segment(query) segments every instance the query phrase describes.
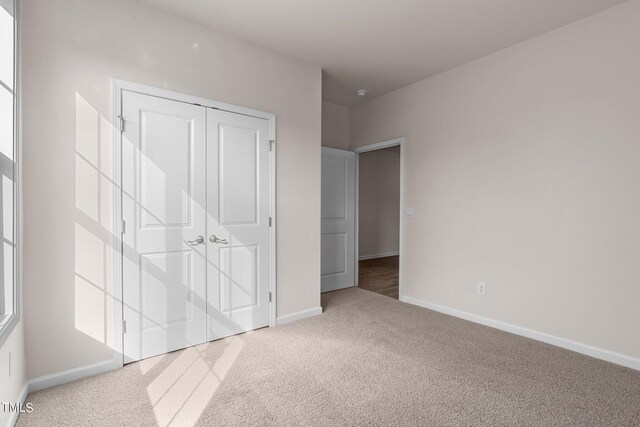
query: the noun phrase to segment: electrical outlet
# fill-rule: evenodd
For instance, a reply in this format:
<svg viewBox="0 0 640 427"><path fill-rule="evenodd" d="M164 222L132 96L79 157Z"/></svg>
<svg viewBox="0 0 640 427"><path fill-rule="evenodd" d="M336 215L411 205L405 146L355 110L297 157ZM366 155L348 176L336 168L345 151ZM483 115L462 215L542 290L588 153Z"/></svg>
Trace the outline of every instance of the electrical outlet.
<svg viewBox="0 0 640 427"><path fill-rule="evenodd" d="M477 285L477 293L480 295L484 296L486 293L486 284L483 282L478 282Z"/></svg>

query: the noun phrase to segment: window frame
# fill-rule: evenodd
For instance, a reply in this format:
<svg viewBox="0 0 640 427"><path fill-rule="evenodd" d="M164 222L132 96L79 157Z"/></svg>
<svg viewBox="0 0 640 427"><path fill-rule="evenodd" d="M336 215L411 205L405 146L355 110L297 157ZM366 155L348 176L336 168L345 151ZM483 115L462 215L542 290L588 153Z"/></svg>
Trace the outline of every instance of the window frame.
<svg viewBox="0 0 640 427"><path fill-rule="evenodd" d="M13 81L13 178L13 239L14 245L13 252L13 279L11 285L13 288L12 298L13 308L10 314L0 315L0 347L7 340L20 320L20 293L19 268L20 264L19 259L20 250L19 233L20 227L19 202L20 186L19 179L20 175L19 170L19 152L20 122L19 118L20 112L20 46L19 42L20 12L20 0L12 0L13 6Z"/></svg>

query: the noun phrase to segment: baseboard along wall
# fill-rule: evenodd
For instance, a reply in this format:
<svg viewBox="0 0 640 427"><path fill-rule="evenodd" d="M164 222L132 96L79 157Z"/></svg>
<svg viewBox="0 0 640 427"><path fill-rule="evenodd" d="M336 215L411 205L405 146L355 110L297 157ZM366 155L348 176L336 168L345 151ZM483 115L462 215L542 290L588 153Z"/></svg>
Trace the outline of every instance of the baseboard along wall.
<svg viewBox="0 0 640 427"><path fill-rule="evenodd" d="M395 252L390 252L382 253L367 255L363 255L358 258L360 261L364 260L380 258L388 257L393 256L398 256L399 252L397 251L393 251Z"/></svg>
<svg viewBox="0 0 640 427"><path fill-rule="evenodd" d="M523 327L492 319L444 306L427 302L416 298L400 295L400 301L425 308L445 314L457 317L476 323L539 341L599 359L640 371L640 359L607 350L574 341L564 338L528 329Z"/></svg>
<svg viewBox="0 0 640 427"><path fill-rule="evenodd" d="M300 320L322 314L322 307L317 307L315 308L309 309L283 316L277 318L276 323L278 326L286 324L292 322Z"/></svg>

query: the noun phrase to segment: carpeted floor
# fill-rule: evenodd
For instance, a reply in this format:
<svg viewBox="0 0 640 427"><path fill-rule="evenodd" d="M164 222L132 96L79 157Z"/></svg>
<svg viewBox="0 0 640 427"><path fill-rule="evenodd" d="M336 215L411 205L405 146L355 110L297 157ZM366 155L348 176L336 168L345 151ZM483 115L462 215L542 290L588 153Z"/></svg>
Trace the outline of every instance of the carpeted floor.
<svg viewBox="0 0 640 427"><path fill-rule="evenodd" d="M18 426L47 425L51 426L224 425L493 425L516 426L547 425L596 426L640 426L640 373L568 351L406 304L361 289L353 288L323 295L323 315L279 327L265 329L131 364L120 370L32 394L27 399L34 405L34 413L20 415Z"/></svg>

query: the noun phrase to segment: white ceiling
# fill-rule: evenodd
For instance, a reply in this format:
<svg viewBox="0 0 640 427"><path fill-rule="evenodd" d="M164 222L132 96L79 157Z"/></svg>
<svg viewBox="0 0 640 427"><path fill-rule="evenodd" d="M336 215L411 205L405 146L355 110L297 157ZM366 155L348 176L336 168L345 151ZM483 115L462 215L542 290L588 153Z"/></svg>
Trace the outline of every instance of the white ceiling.
<svg viewBox="0 0 640 427"><path fill-rule="evenodd" d="M179 0L141 0L147 3L205 25L215 30L309 63L320 65L323 69L323 99L351 107L363 101L353 93L357 89L366 89L369 93L367 99L386 93L546 32L621 3L627 0Z"/></svg>

